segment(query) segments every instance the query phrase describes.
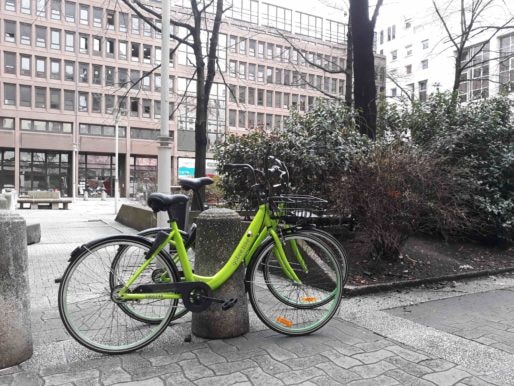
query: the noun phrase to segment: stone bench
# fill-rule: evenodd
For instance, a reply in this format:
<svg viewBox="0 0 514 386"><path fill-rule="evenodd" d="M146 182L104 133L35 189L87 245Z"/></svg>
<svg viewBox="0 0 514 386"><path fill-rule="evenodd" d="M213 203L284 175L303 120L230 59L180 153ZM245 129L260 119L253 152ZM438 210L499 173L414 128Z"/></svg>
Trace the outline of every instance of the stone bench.
<svg viewBox="0 0 514 386"><path fill-rule="evenodd" d="M20 209L23 209L25 204L30 204L30 209L38 209L40 204L45 205L54 209L59 209L59 205L62 204L63 209L68 209L68 205L72 202L72 198L63 198L60 196L60 192L50 191L29 191L26 196L19 197L17 201L20 206Z"/></svg>

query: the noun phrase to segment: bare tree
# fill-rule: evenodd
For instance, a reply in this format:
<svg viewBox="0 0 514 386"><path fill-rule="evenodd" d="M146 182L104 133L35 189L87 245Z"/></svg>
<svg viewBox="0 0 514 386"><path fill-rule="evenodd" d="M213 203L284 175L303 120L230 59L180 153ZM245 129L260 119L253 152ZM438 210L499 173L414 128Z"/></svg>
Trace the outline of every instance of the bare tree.
<svg viewBox="0 0 514 386"><path fill-rule="evenodd" d="M439 20L442 24L448 40L455 51L455 63L453 87L455 101L457 100L458 92L462 77L465 72L474 65L476 61L484 52L488 48L491 41L500 31L508 29L514 29L514 17L511 15L507 16L505 22L497 25L492 25L483 22L482 18L487 11L493 6L503 2L503 0L460 0L459 6L456 11L459 18L458 28L453 31L451 20L452 14L447 12L450 5L450 2L444 9L437 4L435 0L432 0L433 6ZM471 51L470 42L478 36L480 36L480 42Z"/></svg>
<svg viewBox="0 0 514 386"><path fill-rule="evenodd" d="M183 38L173 33L169 36L179 44L185 45L192 49L194 60L192 64L195 68L196 82L195 153L195 177L205 176L206 170L206 160L208 140L207 133L208 110L210 94L214 81L218 64L217 59L217 54L222 16L225 11L223 0L190 0L192 16L186 20L171 19L170 23L185 30L187 35ZM152 8L137 0L121 0L154 29L159 30L158 26L151 22L152 16L161 20L161 15ZM208 41L203 41L204 31L207 31ZM207 13L213 7L213 17ZM198 200L193 200L194 206ZM204 190L199 194L204 195Z"/></svg>
<svg viewBox="0 0 514 386"><path fill-rule="evenodd" d="M355 108L358 114L358 127L360 132L374 140L376 136L376 127L377 111L376 100L377 94L375 80L375 67L373 50L375 25L383 0L377 0L371 20L369 16L369 0L349 0L350 8L349 8L351 32L351 42L353 50L354 100Z"/></svg>

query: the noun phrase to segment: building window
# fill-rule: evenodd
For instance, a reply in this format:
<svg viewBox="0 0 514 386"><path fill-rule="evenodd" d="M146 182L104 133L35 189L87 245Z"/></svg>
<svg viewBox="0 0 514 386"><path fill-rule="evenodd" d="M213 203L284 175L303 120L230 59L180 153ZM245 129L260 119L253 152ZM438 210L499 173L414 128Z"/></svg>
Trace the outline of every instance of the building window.
<svg viewBox="0 0 514 386"><path fill-rule="evenodd" d="M28 55L20 55L20 75L30 76L32 75L31 66L31 59L32 57Z"/></svg>
<svg viewBox="0 0 514 386"><path fill-rule="evenodd" d="M113 86L115 81L115 71L114 67L105 66L105 85L108 86Z"/></svg>
<svg viewBox="0 0 514 386"><path fill-rule="evenodd" d="M247 41L246 38L240 38L239 43L239 54L242 55L246 55L246 45Z"/></svg>
<svg viewBox="0 0 514 386"><path fill-rule="evenodd" d="M249 55L253 57L257 56L256 55L256 47L257 43L256 40L250 39L249 42Z"/></svg>
<svg viewBox="0 0 514 386"><path fill-rule="evenodd" d="M19 106L26 107L32 107L32 86L20 85L19 88Z"/></svg>
<svg viewBox="0 0 514 386"><path fill-rule="evenodd" d="M239 62L239 78L242 79L246 79L246 63L242 62Z"/></svg>
<svg viewBox="0 0 514 386"><path fill-rule="evenodd" d="M120 12L119 15L118 19L119 21L119 31L122 32L127 32L128 28L128 14L126 13Z"/></svg>
<svg viewBox="0 0 514 386"><path fill-rule="evenodd" d="M239 110L238 113L238 127L241 128L246 128L246 112L241 110Z"/></svg>
<svg viewBox="0 0 514 386"><path fill-rule="evenodd" d="M412 65L410 64L405 66L405 70L406 74L411 74L412 72Z"/></svg>
<svg viewBox="0 0 514 386"><path fill-rule="evenodd" d="M61 80L61 60L59 59L51 59L51 68L50 78L53 79L57 80Z"/></svg>
<svg viewBox="0 0 514 386"><path fill-rule="evenodd" d="M396 97L397 95L397 87L396 89L395 87L391 89L391 97Z"/></svg>
<svg viewBox="0 0 514 386"><path fill-rule="evenodd" d="M89 6L87 5L82 5L81 3L79 12L80 16L80 24L87 25L89 25Z"/></svg>
<svg viewBox="0 0 514 386"><path fill-rule="evenodd" d="M79 82L84 83L89 83L89 63L79 63Z"/></svg>
<svg viewBox="0 0 514 386"><path fill-rule="evenodd" d="M69 90L64 90L64 110L70 111L74 111L75 109L75 91Z"/></svg>
<svg viewBox="0 0 514 386"><path fill-rule="evenodd" d="M45 48L46 48L47 32L47 28L45 27L40 26L36 26L36 47Z"/></svg>
<svg viewBox="0 0 514 386"><path fill-rule="evenodd" d="M61 18L61 9L62 3L61 5L61 0L51 0L51 18L55 20L60 20Z"/></svg>
<svg viewBox="0 0 514 386"><path fill-rule="evenodd" d="M393 61L397 60L397 50L393 50L392 52L391 50L391 57Z"/></svg>
<svg viewBox="0 0 514 386"><path fill-rule="evenodd" d="M51 87L50 92L50 109L54 109L59 110L61 109L61 90L59 89L52 89Z"/></svg>
<svg viewBox="0 0 514 386"><path fill-rule="evenodd" d="M51 31L51 48L56 50L60 50L61 44L61 30L57 30L53 29Z"/></svg>
<svg viewBox="0 0 514 386"><path fill-rule="evenodd" d="M35 107L38 108L46 109L46 88L44 87L35 87Z"/></svg>
<svg viewBox="0 0 514 386"><path fill-rule="evenodd" d="M84 112L88 112L89 110L89 94L86 92L79 92L78 95L78 107L79 111Z"/></svg>
<svg viewBox="0 0 514 386"><path fill-rule="evenodd" d="M14 118L4 118L0 117L0 130L14 130ZM13 171L14 169L14 151L13 153ZM4 161L5 159L5 152L4 154ZM1 157L1 152L0 155Z"/></svg>
<svg viewBox="0 0 514 386"><path fill-rule="evenodd" d="M125 41L118 41L118 59L122 60L126 60L127 58L127 42Z"/></svg>
<svg viewBox="0 0 514 386"><path fill-rule="evenodd" d="M102 94L96 93L92 93L92 112L95 113L101 113L102 101Z"/></svg>
<svg viewBox="0 0 514 386"><path fill-rule="evenodd" d="M428 69L428 59L425 59L421 61L421 69Z"/></svg>
<svg viewBox="0 0 514 386"><path fill-rule="evenodd" d="M27 45L31 45L32 37L32 27L30 24L20 23L20 40L21 44Z"/></svg>
<svg viewBox="0 0 514 386"><path fill-rule="evenodd" d="M393 25L387 28L387 40L390 41L395 39L396 35L396 27L397 26Z"/></svg>
<svg viewBox="0 0 514 386"><path fill-rule="evenodd" d="M257 74L257 78L258 82L264 83L264 77L265 67L260 65L259 64Z"/></svg>
<svg viewBox="0 0 514 386"><path fill-rule="evenodd" d="M93 7L93 26L102 28L103 13L103 8Z"/></svg>
<svg viewBox="0 0 514 386"><path fill-rule="evenodd" d="M94 36L93 39L93 55L100 56L102 55L102 38L100 37Z"/></svg>
<svg viewBox="0 0 514 386"><path fill-rule="evenodd" d="M70 52L74 52L75 50L75 33L66 31L65 34L65 51Z"/></svg>
<svg viewBox="0 0 514 386"><path fill-rule="evenodd" d="M46 78L46 58L44 57L36 57L36 77L42 78Z"/></svg>
<svg viewBox="0 0 514 386"><path fill-rule="evenodd" d="M423 51L424 50L428 49L429 47L429 41L427 38L425 41L424 39L421 43Z"/></svg>
<svg viewBox="0 0 514 386"><path fill-rule="evenodd" d="M10 105L14 106L16 103L16 85L14 84L4 83L4 105Z"/></svg>
<svg viewBox="0 0 514 386"><path fill-rule="evenodd" d="M138 117L139 115L139 98L130 97L130 116L134 117Z"/></svg>
<svg viewBox="0 0 514 386"><path fill-rule="evenodd" d="M15 0L5 0L5 10L12 11L16 11L16 7Z"/></svg>
<svg viewBox="0 0 514 386"><path fill-rule="evenodd" d="M116 29L115 28L115 11L111 10L107 10L106 13L106 23L107 29L112 30Z"/></svg>
<svg viewBox="0 0 514 386"><path fill-rule="evenodd" d="M426 101L427 97L427 80L423 80L423 81L418 82L419 94L419 100L423 102Z"/></svg>
<svg viewBox="0 0 514 386"><path fill-rule="evenodd" d="M233 0L232 5L230 9L230 14L229 14L231 18L248 22L258 24L258 0Z"/></svg>
<svg viewBox="0 0 514 386"><path fill-rule="evenodd" d="M115 52L115 39L107 38L106 37L105 44L105 49L106 57L113 58L114 58Z"/></svg>
<svg viewBox="0 0 514 386"><path fill-rule="evenodd" d="M263 18L262 23L267 26L287 31L292 32L292 10L265 3L262 3L263 11Z"/></svg>
<svg viewBox="0 0 514 386"><path fill-rule="evenodd" d="M151 63L152 46L148 45L143 45L143 62L146 63Z"/></svg>
<svg viewBox="0 0 514 386"><path fill-rule="evenodd" d="M505 92L514 92L514 55L513 57L514 49L514 33L500 38L500 60L499 77L500 89Z"/></svg>
<svg viewBox="0 0 514 386"><path fill-rule="evenodd" d="M462 66L467 65L466 69L461 75L459 90L459 95L462 102L486 98L489 96L489 61L490 57L489 52L489 42L484 47L482 43L465 49L461 61Z"/></svg>
<svg viewBox="0 0 514 386"><path fill-rule="evenodd" d="M140 49L140 45L141 44L132 42L131 45L131 61L135 62L139 62Z"/></svg>
<svg viewBox="0 0 514 386"><path fill-rule="evenodd" d="M119 68L118 71L118 86L121 88L128 88L130 81L129 82L128 70L125 68Z"/></svg>
<svg viewBox="0 0 514 386"><path fill-rule="evenodd" d="M70 61L65 61L65 66L64 64L65 72L64 70L65 75L64 80L67 81L74 81L74 71L75 63Z"/></svg>
<svg viewBox="0 0 514 386"><path fill-rule="evenodd" d="M320 39L322 38L322 33L323 29L322 22L323 18L300 12L296 12L296 23L295 25L296 29L296 33Z"/></svg>
<svg viewBox="0 0 514 386"><path fill-rule="evenodd" d="M36 16L44 18L45 16L46 18L46 4L47 4L46 0L36 0Z"/></svg>
<svg viewBox="0 0 514 386"><path fill-rule="evenodd" d="M255 105L255 88L248 88L248 104L253 105Z"/></svg>
<svg viewBox="0 0 514 386"><path fill-rule="evenodd" d="M152 28L150 24L145 21L143 24L143 35L148 37L152 37Z"/></svg>
<svg viewBox="0 0 514 386"><path fill-rule="evenodd" d="M76 4L74 2L66 1L65 4L65 20L68 22L74 23L75 21L76 8Z"/></svg>
<svg viewBox="0 0 514 386"><path fill-rule="evenodd" d="M325 40L335 43L346 43L347 31L346 24L330 20L325 20Z"/></svg>
<svg viewBox="0 0 514 386"><path fill-rule="evenodd" d="M406 55L408 57L412 55L412 45L409 45L405 47Z"/></svg>
<svg viewBox="0 0 514 386"><path fill-rule="evenodd" d="M14 53L8 52L4 52L4 73L16 74L16 54Z"/></svg>
<svg viewBox="0 0 514 386"><path fill-rule="evenodd" d="M92 82L94 84L101 85L102 83L102 65L99 65L93 64L93 68L92 75L93 73Z"/></svg>
<svg viewBox="0 0 514 386"><path fill-rule="evenodd" d="M4 40L5 42L16 43L16 22L7 20L4 20Z"/></svg>
<svg viewBox="0 0 514 386"><path fill-rule="evenodd" d="M131 32L132 34L139 35L140 33L140 20L138 16L132 15L131 18Z"/></svg>
<svg viewBox="0 0 514 386"><path fill-rule="evenodd" d="M105 105L105 113L108 114L112 114L114 111L115 100L115 96L113 95L106 94L104 99Z"/></svg>

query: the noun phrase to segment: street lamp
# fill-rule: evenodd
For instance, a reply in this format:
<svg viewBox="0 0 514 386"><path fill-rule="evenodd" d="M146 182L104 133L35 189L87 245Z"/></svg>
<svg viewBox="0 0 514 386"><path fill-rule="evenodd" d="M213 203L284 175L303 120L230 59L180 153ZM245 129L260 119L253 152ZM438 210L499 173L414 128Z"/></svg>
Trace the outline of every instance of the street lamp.
<svg viewBox="0 0 514 386"><path fill-rule="evenodd" d="M118 171L119 169L118 161L119 155L119 109L114 110L115 114L114 118L115 128L115 160L114 183L114 214L117 214L118 206L119 192L120 194L119 187Z"/></svg>

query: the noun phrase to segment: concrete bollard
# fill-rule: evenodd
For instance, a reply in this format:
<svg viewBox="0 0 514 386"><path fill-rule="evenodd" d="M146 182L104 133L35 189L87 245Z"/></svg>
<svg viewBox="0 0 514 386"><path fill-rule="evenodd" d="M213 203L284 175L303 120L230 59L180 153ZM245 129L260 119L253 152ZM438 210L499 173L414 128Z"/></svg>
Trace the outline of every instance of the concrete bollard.
<svg viewBox="0 0 514 386"><path fill-rule="evenodd" d="M31 332L29 292L27 273L27 246L26 223L22 217L10 211L0 211L0 309L2 313L0 320L0 369L16 365L30 358L33 352L33 345Z"/></svg>
<svg viewBox="0 0 514 386"><path fill-rule="evenodd" d="M215 274L226 262L239 242L241 235L241 220L236 212L228 209L214 208L201 213L197 219L198 228L195 249L195 273L209 276ZM220 303L212 303L208 309L202 312L192 314L192 333L197 336L212 339L219 339L237 337L249 331L249 321L248 306L244 281L245 271L243 263L228 281L211 294L215 298L225 300L232 298L237 298L237 303L230 309L223 311Z"/></svg>
<svg viewBox="0 0 514 386"><path fill-rule="evenodd" d="M88 190L84 191L83 199L84 201L88 201L88 196L89 196L87 191Z"/></svg>
<svg viewBox="0 0 514 386"><path fill-rule="evenodd" d="M9 203L7 199L2 195L0 193L0 210L9 210Z"/></svg>
<svg viewBox="0 0 514 386"><path fill-rule="evenodd" d="M101 193L101 199L102 201L106 201L107 197L107 194L105 190L102 190Z"/></svg>

